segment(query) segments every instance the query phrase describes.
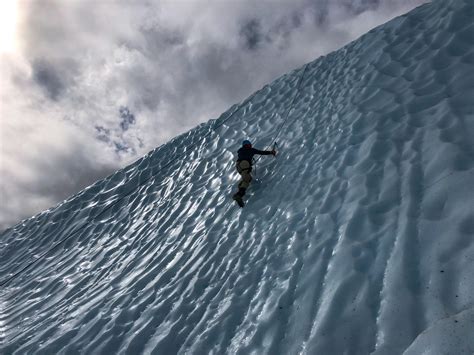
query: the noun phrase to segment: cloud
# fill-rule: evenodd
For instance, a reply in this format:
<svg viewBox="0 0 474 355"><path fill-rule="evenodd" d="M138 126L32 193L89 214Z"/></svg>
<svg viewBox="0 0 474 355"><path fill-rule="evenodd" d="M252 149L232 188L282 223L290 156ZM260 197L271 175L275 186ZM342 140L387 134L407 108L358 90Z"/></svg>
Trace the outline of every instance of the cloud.
<svg viewBox="0 0 474 355"><path fill-rule="evenodd" d="M17 221L21 218L34 214L63 200L96 180L112 173L116 168L116 164L105 157L102 151L103 147L94 139L70 122L51 115L51 112L43 112L36 107L21 107L21 114L29 114L30 120L16 120L13 115L3 109L2 118L6 117L2 122L1 138L2 142L1 151L0 175L3 177L0 186L0 210L1 222L6 226Z"/></svg>
<svg viewBox="0 0 474 355"><path fill-rule="evenodd" d="M73 75L75 71L75 66L73 60L68 60L67 63L60 65L56 64L52 64L44 60L34 60L31 64L32 74L32 78L44 91L45 95L53 101L57 101L65 92L68 87L74 83L71 83Z"/></svg>
<svg viewBox="0 0 474 355"><path fill-rule="evenodd" d="M214 118L233 104L242 100L260 87L292 69L340 47L377 25L420 4L424 0L348 0L330 1L312 0L277 1L261 0L229 1L210 0L205 3L201 1L71 1L50 0L21 2L20 51L9 57L2 56L0 86L2 103L0 166L2 177L0 188L2 203L0 210L0 229L53 205L102 177L138 158L148 151L201 122Z"/></svg>
<svg viewBox="0 0 474 355"><path fill-rule="evenodd" d="M130 127L132 125L136 123L135 117L126 106L121 106L119 110L121 120L120 125L123 131L127 131Z"/></svg>
<svg viewBox="0 0 474 355"><path fill-rule="evenodd" d="M241 28L239 35L244 38L245 49L252 50L256 49L263 39L262 31L260 21L256 19L251 19L244 24Z"/></svg>

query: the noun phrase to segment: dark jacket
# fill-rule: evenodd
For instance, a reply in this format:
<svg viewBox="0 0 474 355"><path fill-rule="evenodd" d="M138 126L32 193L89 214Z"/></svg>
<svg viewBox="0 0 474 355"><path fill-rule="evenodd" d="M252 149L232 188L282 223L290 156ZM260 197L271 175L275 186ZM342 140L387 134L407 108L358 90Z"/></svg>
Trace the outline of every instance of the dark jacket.
<svg viewBox="0 0 474 355"><path fill-rule="evenodd" d="M252 161L253 157L255 154L262 155L271 155L273 151L263 151L253 148L249 148L243 147L238 150L238 157L237 161L239 162L243 160L244 160L248 161L252 166Z"/></svg>

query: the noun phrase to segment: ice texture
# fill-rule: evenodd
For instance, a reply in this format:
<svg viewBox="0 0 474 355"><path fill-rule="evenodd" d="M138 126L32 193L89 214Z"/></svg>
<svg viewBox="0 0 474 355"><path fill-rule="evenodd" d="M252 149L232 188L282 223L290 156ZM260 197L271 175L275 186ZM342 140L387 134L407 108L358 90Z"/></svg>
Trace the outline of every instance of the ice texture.
<svg viewBox="0 0 474 355"><path fill-rule="evenodd" d="M400 354L473 354L474 343L474 0L438 0L420 7L377 28L339 50L279 78L228 111L157 148L133 164L92 185L66 201L3 232L0 237L0 354ZM235 153L243 139L250 138L258 149L270 146L277 137L279 156L261 158L242 210L230 199L239 177L234 170Z"/></svg>

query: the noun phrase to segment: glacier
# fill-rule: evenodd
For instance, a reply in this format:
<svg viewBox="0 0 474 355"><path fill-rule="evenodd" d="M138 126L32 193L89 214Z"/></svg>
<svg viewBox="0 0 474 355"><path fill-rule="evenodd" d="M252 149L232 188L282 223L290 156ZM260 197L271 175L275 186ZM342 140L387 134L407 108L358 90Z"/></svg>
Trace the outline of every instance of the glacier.
<svg viewBox="0 0 474 355"><path fill-rule="evenodd" d="M474 354L474 4L473 0L436 0L376 28L341 49L282 76L221 115L160 146L136 162L89 187L64 202L2 232L0 239L0 354ZM244 138L250 138L258 149L271 146L277 140L279 155L259 159L244 209L239 209L231 199L239 177L234 168L235 153Z"/></svg>

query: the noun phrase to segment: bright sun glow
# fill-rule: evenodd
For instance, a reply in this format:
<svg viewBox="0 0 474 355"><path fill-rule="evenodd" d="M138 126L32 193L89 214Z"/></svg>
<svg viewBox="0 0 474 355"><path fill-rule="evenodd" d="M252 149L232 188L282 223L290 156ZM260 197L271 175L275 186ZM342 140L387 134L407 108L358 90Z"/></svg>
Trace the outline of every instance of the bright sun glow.
<svg viewBox="0 0 474 355"><path fill-rule="evenodd" d="M15 50L16 44L16 32L18 13L17 4L17 0L0 0L0 53L11 52Z"/></svg>

